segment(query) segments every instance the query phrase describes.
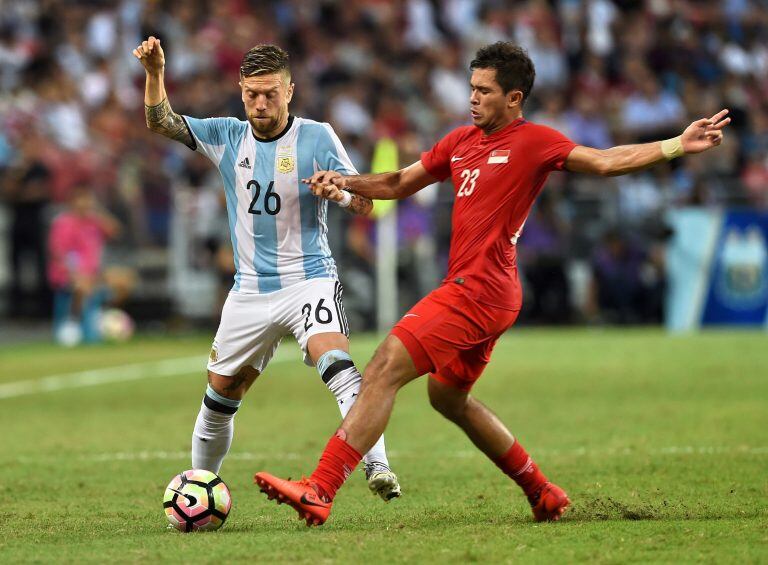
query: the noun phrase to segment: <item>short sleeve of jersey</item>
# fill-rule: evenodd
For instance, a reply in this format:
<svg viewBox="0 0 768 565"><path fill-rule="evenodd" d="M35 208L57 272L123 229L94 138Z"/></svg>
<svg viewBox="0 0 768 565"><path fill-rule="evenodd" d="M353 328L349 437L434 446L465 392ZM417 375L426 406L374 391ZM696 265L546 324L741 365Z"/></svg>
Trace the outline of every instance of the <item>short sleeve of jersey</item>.
<svg viewBox="0 0 768 565"><path fill-rule="evenodd" d="M549 127L537 125L535 131L535 145L539 150L540 158L544 169L550 171L563 170L568 156L577 144L561 133Z"/></svg>
<svg viewBox="0 0 768 565"><path fill-rule="evenodd" d="M464 131L465 128L458 128L450 132L440 140L428 151L422 153L421 158L421 163L430 175L441 181L451 176L450 161L451 155Z"/></svg>
<svg viewBox="0 0 768 565"><path fill-rule="evenodd" d="M198 151L206 156L217 165L221 161L233 124L237 123L237 119L220 117L199 119L187 116L182 116L186 123L195 142L194 150Z"/></svg>
<svg viewBox="0 0 768 565"><path fill-rule="evenodd" d="M335 171L345 175L357 175L359 174L344 148L340 140L330 125L326 123L322 123L322 129L318 136L315 148L315 160L319 170Z"/></svg>

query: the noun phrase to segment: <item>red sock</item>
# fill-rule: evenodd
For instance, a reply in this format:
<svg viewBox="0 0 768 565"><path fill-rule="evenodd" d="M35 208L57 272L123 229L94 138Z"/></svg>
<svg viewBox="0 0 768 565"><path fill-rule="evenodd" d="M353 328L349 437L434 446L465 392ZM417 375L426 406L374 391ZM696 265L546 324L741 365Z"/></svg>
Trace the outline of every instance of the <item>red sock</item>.
<svg viewBox="0 0 768 565"><path fill-rule="evenodd" d="M316 468L310 477L310 481L315 483L321 490L318 494L332 501L337 491L353 471L363 457L338 434L343 433L339 431L328 442Z"/></svg>
<svg viewBox="0 0 768 565"><path fill-rule="evenodd" d="M535 495L548 480L539 469L519 442L515 441L511 448L503 455L494 461L497 466L520 486L529 498Z"/></svg>

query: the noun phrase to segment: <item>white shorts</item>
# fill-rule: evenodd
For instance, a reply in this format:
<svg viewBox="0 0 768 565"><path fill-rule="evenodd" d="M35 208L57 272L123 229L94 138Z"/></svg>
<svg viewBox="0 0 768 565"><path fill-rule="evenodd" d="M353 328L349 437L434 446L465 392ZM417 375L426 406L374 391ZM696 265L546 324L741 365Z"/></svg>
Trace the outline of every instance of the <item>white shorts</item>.
<svg viewBox="0 0 768 565"><path fill-rule="evenodd" d="M307 344L310 337L319 333L337 332L348 336L348 325L342 302L342 286L339 281L330 279L311 279L271 293L259 294L230 291L223 307L221 320L212 347L207 369L223 376L235 376L243 366L252 366L261 373L274 354L283 337L291 334L295 337L304 353L305 364L314 365L307 352Z"/></svg>

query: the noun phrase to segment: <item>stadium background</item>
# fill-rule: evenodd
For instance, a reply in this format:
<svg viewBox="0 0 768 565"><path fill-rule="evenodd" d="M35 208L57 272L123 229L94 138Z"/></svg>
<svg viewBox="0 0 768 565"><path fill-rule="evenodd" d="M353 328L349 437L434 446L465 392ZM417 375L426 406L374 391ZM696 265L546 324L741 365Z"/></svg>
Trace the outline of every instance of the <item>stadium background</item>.
<svg viewBox="0 0 768 565"><path fill-rule="evenodd" d="M661 328L668 259L676 254L669 214L700 213L684 232L693 241L705 240L701 219L728 209L765 216L768 186L768 7L765 1L582 0L498 2L420 0L311 2L0 0L0 459L0 562L207 562L575 562L761 563L767 561L768 352L764 331L707 331L671 337ZM378 138L396 139L404 165L467 117L467 63L478 46L497 39L514 39L529 48L539 75L525 114L595 147L675 135L691 120L728 106L733 116L724 145L704 156L684 158L646 173L611 179L553 174L520 242L526 296L521 325L572 324L567 328L516 327L498 342L493 361L473 392L509 424L549 476L566 487L574 506L558 524L535 524L526 500L462 434L429 408L423 380L401 390L387 433L388 453L405 489L403 498L388 506L370 496L359 471L340 492L332 520L320 530L307 530L287 509L270 506L251 482L257 469L295 477L313 467L326 439L339 423L328 389L290 343L284 344L238 413L234 444L221 472L233 494L233 512L219 535L183 536L167 531L160 499L169 479L189 465L189 435L205 385L205 362L223 294L230 278L218 174L206 159L145 129L142 105L143 70L129 52L150 32L161 37L168 54L167 80L175 110L201 116L242 112L235 78L242 52L257 42L276 42L291 52L296 92L292 112L332 123L361 171L368 170ZM143 330L131 342L65 349L50 342L50 300L41 259L51 222L80 185L92 191L125 228L109 247L104 266L126 266L139 276L125 305ZM452 190L444 184L400 206L399 281L400 310L437 283L445 266ZM351 354L361 368L371 357L379 337L359 332L374 325L374 226L330 206L330 233L343 278L353 334Z"/></svg>
<svg viewBox="0 0 768 565"><path fill-rule="evenodd" d="M222 297L231 283L227 230L218 173L203 157L146 130L143 115L143 70L130 51L150 33L162 38L167 58L166 80L174 110L199 117L243 114L236 78L242 53L260 41L276 43L290 51L296 92L291 112L333 124L359 171L368 171L376 140L387 137L397 141L401 166L412 162L440 136L468 119L468 63L479 45L512 38L527 48L538 70L534 92L524 111L529 120L553 126L580 143L601 148L674 136L692 120L728 107L733 118L722 147L706 157L682 159L640 174L612 179L553 174L526 226L519 249L527 300L521 323L660 323L664 314L665 246L672 231L664 216L671 210L687 207L743 207L764 211L768 203L768 10L764 1L578 0L512 2L468 0L342 1L45 1L4 3L0 21L0 175L2 186L0 265L0 316L18 320L5 328L42 327L27 322L49 318L52 298L44 277L48 226L76 187L85 186L123 224L122 234L108 245L105 266L126 266L138 274L133 292L123 306L145 328L185 327L192 323L215 326ZM452 187L443 183L402 204L398 213L398 280L400 313L437 285L447 261ZM346 289L345 299L353 332L374 328L375 229L370 219L353 218L330 206L330 238Z"/></svg>

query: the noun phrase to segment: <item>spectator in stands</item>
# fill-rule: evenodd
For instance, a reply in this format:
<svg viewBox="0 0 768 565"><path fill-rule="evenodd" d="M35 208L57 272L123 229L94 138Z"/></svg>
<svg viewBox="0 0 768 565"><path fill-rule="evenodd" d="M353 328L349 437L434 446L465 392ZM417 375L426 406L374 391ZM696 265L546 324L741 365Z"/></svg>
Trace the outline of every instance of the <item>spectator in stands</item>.
<svg viewBox="0 0 768 565"><path fill-rule="evenodd" d="M118 234L120 227L114 218L98 206L91 191L81 186L73 191L68 208L54 219L49 236L49 257L48 276L54 292L53 326L55 340L65 345L75 345L82 340L89 344L100 340L98 318L101 306L106 297L106 291L103 287L102 257L106 241Z"/></svg>
<svg viewBox="0 0 768 565"><path fill-rule="evenodd" d="M571 321L570 291L566 270L566 260L569 251L568 236L570 228L558 212L555 192L544 192L539 198L525 225L520 241L518 256L524 281L527 300L525 319L535 323L559 324Z"/></svg>
<svg viewBox="0 0 768 565"><path fill-rule="evenodd" d="M9 311L10 316L46 316L50 307L50 294L45 276L46 262L45 235L46 229L46 213L50 199L50 188L51 172L38 155L39 144L44 141L41 137L28 134L19 141L17 158L7 174L2 176L2 194L10 215L10 256L9 271L10 276Z"/></svg>
<svg viewBox="0 0 768 565"><path fill-rule="evenodd" d="M528 49L537 66L537 89L526 106L526 119L551 121L581 144L600 147L666 137L691 115L710 115L723 106L732 109L734 135L727 139L716 161L685 160L673 165L673 198L666 198L651 176L637 181L642 193L610 190L610 180L586 191L583 177L551 178L545 192L556 186L563 196L558 205L573 227L565 261L588 260L607 222L624 223L632 213L659 219L668 207L691 203L716 207L733 203L766 207L765 164L768 153L766 12L764 2L745 0L730 2L632 2L615 0L488 2L469 0L383 2L379 0L301 2L294 0L197 0L193 2L75 2L50 0L35 2L5 2L0 17L0 169L11 155L23 153L24 139L42 139L33 150L38 164L49 172L44 201L63 204L74 186L91 185L103 201L126 222L126 258L146 248L166 251L175 188L194 166L194 154L179 146L147 147L156 141L130 114L141 111L143 82L125 47L162 30L163 45L173 53L172 89L180 112L210 115L239 115L243 106L231 84L236 81L240 55L255 39L279 44L291 53L298 89L292 105L297 114L333 122L359 171L368 170L374 141L381 135L393 136L402 147L410 139L433 139L467 120L466 73L468 60L479 46L500 39L513 39ZM346 222L339 255L365 256L361 226ZM451 202L447 188L430 207L433 219L449 217ZM4 199L12 217L17 214L17 194ZM2 170L5 195L15 173ZM649 254L650 244L641 236L633 245ZM436 230L438 250L445 246L446 230ZM33 237L6 241L42 247ZM13 291L19 289L15 267L11 273ZM40 183L42 177L36 172L27 182Z"/></svg>
<svg viewBox="0 0 768 565"><path fill-rule="evenodd" d="M593 255L592 264L591 313L603 322L622 324L657 323L661 321L661 304L664 284L659 254L649 252L617 229L610 229L604 235L601 243Z"/></svg>
<svg viewBox="0 0 768 565"><path fill-rule="evenodd" d="M623 125L626 130L640 140L658 139L663 137L670 132L677 132L685 117L685 111L679 98L675 93L662 89L656 77L644 67L641 73L634 77L636 91L627 98L623 108L622 115Z"/></svg>

